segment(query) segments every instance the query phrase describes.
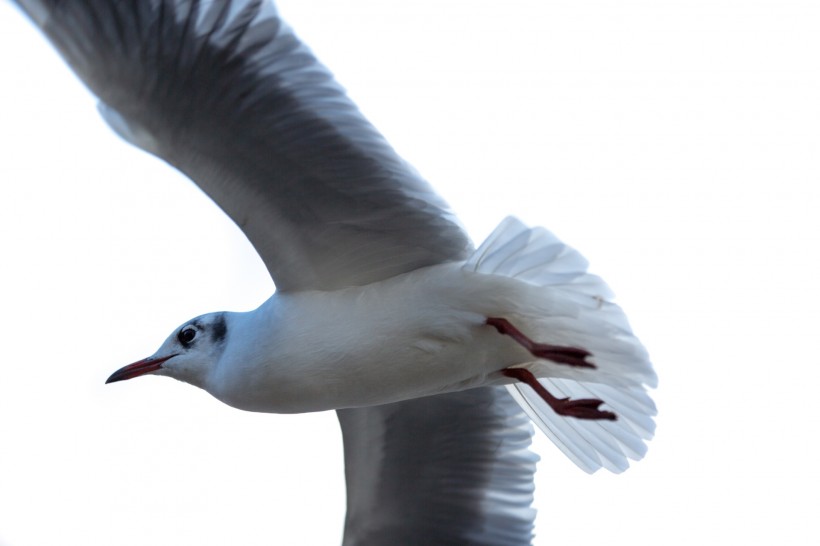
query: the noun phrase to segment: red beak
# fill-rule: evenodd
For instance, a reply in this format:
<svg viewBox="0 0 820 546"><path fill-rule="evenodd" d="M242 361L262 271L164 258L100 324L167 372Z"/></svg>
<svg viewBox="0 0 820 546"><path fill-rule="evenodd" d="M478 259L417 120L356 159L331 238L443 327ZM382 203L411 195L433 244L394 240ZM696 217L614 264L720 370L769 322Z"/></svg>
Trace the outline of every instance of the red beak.
<svg viewBox="0 0 820 546"><path fill-rule="evenodd" d="M150 357L128 365L123 367L116 371L106 380L106 384L129 379L159 370L164 362L177 355L172 353L172 355L160 358L154 358Z"/></svg>

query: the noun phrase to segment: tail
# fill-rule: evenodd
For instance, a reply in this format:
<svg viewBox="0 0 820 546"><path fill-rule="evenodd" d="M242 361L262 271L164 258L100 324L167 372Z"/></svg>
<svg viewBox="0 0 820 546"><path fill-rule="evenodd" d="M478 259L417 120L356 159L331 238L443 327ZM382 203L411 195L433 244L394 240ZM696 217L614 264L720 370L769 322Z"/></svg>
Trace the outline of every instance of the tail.
<svg viewBox="0 0 820 546"><path fill-rule="evenodd" d="M645 350L633 333L622 310L610 301L614 295L599 277L587 273L588 262L576 251L563 243L544 228L529 228L515 218L507 217L464 265L465 270L517 279L531 286L540 287L526 304L507 317L539 342L582 348L592 353L593 369L572 367L534 358L520 365L531 371L552 394L558 397L601 399L618 417L616 421L582 420L558 415L529 386L519 383L507 386L510 393L545 434L574 462L589 474L603 467L618 474L629 467L628 459L641 460L647 449L645 442L654 435L656 408L645 388L657 386L657 379Z"/></svg>

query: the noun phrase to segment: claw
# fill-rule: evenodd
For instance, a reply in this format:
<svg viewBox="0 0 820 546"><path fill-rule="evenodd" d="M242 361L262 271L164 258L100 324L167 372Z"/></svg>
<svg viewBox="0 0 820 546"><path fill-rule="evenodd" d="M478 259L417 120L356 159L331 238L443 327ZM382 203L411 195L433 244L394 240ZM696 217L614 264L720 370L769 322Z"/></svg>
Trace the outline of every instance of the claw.
<svg viewBox="0 0 820 546"><path fill-rule="evenodd" d="M501 334L508 335L525 348L534 356L570 366L595 369L595 365L586 361L587 357L592 356L590 352L580 348L552 345L533 341L519 330L506 319L497 317L487 317L486 324L492 326Z"/></svg>
<svg viewBox="0 0 820 546"><path fill-rule="evenodd" d="M530 371L524 368L507 368L502 370L503 375L516 379L529 385L557 414L587 420L617 420L617 415L612 412L598 409L605 402L599 399L580 399L558 398L552 395L537 379Z"/></svg>
<svg viewBox="0 0 820 546"><path fill-rule="evenodd" d="M612 412L598 409L600 405L604 403L601 399L581 399L573 400L565 398L557 401L557 406L551 406L559 415L569 416L581 419L594 420L617 420L616 414Z"/></svg>

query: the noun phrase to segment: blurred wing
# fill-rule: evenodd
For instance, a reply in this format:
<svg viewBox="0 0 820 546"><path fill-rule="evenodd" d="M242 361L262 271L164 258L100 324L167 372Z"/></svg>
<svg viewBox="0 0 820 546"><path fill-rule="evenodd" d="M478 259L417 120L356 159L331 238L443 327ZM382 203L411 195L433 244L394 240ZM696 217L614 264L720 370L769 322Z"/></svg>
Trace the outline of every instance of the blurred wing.
<svg viewBox="0 0 820 546"><path fill-rule="evenodd" d="M463 257L471 244L443 202L363 117L331 75L281 20L270 2L257 0L195 1L130 0L104 1L17 0L101 102L100 109L107 122L126 140L160 157L190 176L242 229L264 261L279 290L330 289L376 281L417 268Z"/></svg>
<svg viewBox="0 0 820 546"><path fill-rule="evenodd" d="M532 427L529 420L502 387L476 389L370 408L338 410L344 441L348 501L344 545L409 545L457 544L514 546L531 543L535 513L531 507L536 456L529 450Z"/></svg>

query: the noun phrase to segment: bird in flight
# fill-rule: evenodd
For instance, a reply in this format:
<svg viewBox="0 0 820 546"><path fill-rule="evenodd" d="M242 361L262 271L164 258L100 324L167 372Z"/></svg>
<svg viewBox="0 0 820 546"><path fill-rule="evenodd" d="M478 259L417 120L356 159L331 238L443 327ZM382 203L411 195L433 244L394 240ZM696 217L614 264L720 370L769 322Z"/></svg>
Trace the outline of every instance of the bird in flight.
<svg viewBox="0 0 820 546"><path fill-rule="evenodd" d="M644 455L654 429L655 407L646 390L658 382L647 355L603 280L587 272L587 260L544 228L532 228L508 218L476 249L445 203L364 118L330 74L283 21L271 2L260 0L85 0L16 0L98 99L101 115L119 136L184 172L245 232L275 281L276 293L252 312L215 312L186 321L149 357L115 371L108 383L150 374L165 375L200 387L230 406L249 411L287 413L336 410L343 431L348 504L343 544L437 544L464 541L477 544L525 544L531 541L534 511L530 508L535 457L528 449L532 431L527 415L580 469L620 472Z"/></svg>

